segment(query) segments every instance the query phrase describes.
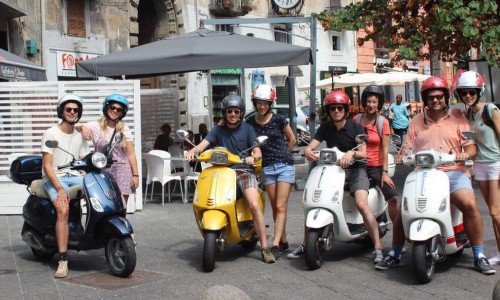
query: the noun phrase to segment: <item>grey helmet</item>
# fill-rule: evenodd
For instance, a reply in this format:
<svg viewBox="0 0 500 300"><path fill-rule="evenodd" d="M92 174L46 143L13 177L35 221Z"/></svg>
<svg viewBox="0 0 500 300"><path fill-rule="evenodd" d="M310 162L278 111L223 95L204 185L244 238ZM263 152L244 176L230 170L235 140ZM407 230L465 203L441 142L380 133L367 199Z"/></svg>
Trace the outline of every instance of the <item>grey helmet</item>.
<svg viewBox="0 0 500 300"><path fill-rule="evenodd" d="M71 102L75 103L78 105L79 111L78 113L78 117L75 121L75 123L78 123L82 116L83 110L83 103L81 97L77 95L73 94L67 94L60 98L57 104L57 117L64 120L65 122L63 115L63 110L66 103Z"/></svg>
<svg viewBox="0 0 500 300"><path fill-rule="evenodd" d="M224 120L227 122L226 110L230 107L236 107L240 109L240 118L238 122L239 123L242 121L246 106L245 107L245 102L240 96L233 94L231 94L222 99L222 112Z"/></svg>

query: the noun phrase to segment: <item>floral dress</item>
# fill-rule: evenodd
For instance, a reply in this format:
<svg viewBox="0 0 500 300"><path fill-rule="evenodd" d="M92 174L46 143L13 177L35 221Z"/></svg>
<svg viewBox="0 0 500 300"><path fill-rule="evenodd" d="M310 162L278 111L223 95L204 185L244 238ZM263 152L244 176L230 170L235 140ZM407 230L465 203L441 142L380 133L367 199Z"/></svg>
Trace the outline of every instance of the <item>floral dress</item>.
<svg viewBox="0 0 500 300"><path fill-rule="evenodd" d="M112 174L119 187L122 194L127 195L134 194L135 190L132 186L132 170L128 159L126 146L122 142L115 146L112 152L112 159L115 161L110 168L106 169L106 172ZM104 153L109 143L114 131L114 128L108 127L105 135L96 120L85 124L85 126L91 130L95 148L95 150ZM124 126L123 132L124 134L124 138L126 142L133 141L133 137L130 130L127 126Z"/></svg>

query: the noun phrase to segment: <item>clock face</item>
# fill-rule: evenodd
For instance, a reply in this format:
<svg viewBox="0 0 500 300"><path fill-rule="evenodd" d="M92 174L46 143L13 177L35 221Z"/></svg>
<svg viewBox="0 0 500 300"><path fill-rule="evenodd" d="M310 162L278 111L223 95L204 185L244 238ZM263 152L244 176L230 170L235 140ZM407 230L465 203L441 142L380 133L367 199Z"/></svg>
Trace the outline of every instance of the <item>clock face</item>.
<svg viewBox="0 0 500 300"><path fill-rule="evenodd" d="M291 9L298 5L298 3L302 0L273 0L275 4L281 8L286 9Z"/></svg>

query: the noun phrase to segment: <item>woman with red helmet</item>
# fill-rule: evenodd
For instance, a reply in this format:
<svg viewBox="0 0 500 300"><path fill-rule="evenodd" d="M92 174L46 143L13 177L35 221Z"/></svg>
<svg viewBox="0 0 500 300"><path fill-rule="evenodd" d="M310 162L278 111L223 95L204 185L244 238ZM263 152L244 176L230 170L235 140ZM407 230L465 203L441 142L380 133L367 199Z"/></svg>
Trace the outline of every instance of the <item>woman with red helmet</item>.
<svg viewBox="0 0 500 300"><path fill-rule="evenodd" d="M467 116L472 131L476 132L476 137L475 141L479 151L474 159L474 177L478 182L482 194L488 206L492 219L497 245L497 254L489 259L491 264L500 264L500 145L499 141L500 133L500 112L496 105L484 103L481 98L484 93L485 87L484 79L479 73L472 71L468 71L461 74L457 81L456 95L465 105L467 109Z"/></svg>
<svg viewBox="0 0 500 300"><path fill-rule="evenodd" d="M113 94L105 97L102 107L103 117L96 121L88 122L80 127L81 132L87 140L92 140L97 151L105 152L111 141L116 133L122 132L124 136L123 141L113 149L112 153L113 157L118 163L114 164L106 171L113 175L126 202L127 202L130 194L134 194L139 185L140 180L139 177L138 166L134 146L133 136L131 130L122 120L128 112L129 104L125 96L118 94Z"/></svg>
<svg viewBox="0 0 500 300"><path fill-rule="evenodd" d="M440 77L434 76L424 81L421 88L421 95L425 108L423 112L415 116L411 121L405 143L401 150L401 154L412 152L416 152L426 149L444 149L441 151L450 151L454 153L458 161L463 161L474 158L478 152L475 143L466 143L462 147L458 147L464 141L461 132L470 131L470 126L465 116L452 113L448 107L450 94L447 82ZM468 169L462 162L458 162L453 165L440 167L449 179L450 202L454 204L463 214L465 232L470 241L474 259L474 266L477 271L487 275L495 274L496 270L489 262L484 254L483 239L483 222L477 204ZM397 159L401 161L402 154Z"/></svg>
<svg viewBox="0 0 500 300"><path fill-rule="evenodd" d="M253 126L258 136L268 136L269 138L267 143L261 146L263 157L263 184L265 185L271 205L275 224L273 245L270 250L276 259L281 259L281 253L289 248L285 230L286 224L288 200L292 184L295 182L295 175L294 160L291 153L296 143L293 132L287 120L279 114L275 114L271 111L276 99L276 92L270 85L263 84L256 87L252 94L252 100L257 114L246 121ZM289 143L285 143L284 135Z"/></svg>
<svg viewBox="0 0 500 300"><path fill-rule="evenodd" d="M369 187L369 183L366 171L366 164L359 159L366 159L366 145L359 147L356 151L350 150L358 146L356 136L360 134L365 134L364 128L360 125L348 119L350 104L350 98L346 93L340 90L334 90L325 97L324 102L326 113L331 120L320 125L316 134L310 144L305 148L304 153L307 159L311 161L318 161L318 151L313 150L319 146L322 141L326 141L327 147L331 148L336 147L345 154L340 161L340 166L345 169L346 175L346 181L351 193L355 199L356 205L363 218L366 227L374 244L375 249L373 252L375 264L383 260L382 246L376 221L368 205L367 199ZM290 258L297 258L304 256L304 246L301 245L287 256ZM358 160L351 164L354 159Z"/></svg>

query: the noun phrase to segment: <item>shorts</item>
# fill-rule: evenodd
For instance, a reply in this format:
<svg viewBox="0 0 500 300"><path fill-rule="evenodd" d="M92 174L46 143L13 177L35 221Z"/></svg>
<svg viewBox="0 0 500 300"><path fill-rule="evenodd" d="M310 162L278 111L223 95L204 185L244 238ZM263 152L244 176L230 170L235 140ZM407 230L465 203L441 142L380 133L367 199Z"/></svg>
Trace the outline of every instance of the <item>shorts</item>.
<svg viewBox="0 0 500 300"><path fill-rule="evenodd" d="M263 167L263 184L267 186L268 185L274 184L278 182L283 182L287 183L294 184L295 180L295 169L293 165L286 164L282 162L277 162Z"/></svg>
<svg viewBox="0 0 500 300"><path fill-rule="evenodd" d="M391 199L392 198L398 195L397 191L389 186L389 185L385 184L381 187L381 182L382 174L383 170L382 167L367 167L367 170L366 170L368 178L369 178L373 179L375 183L379 186L384 196L385 200Z"/></svg>
<svg viewBox="0 0 500 300"><path fill-rule="evenodd" d="M346 181L349 187L350 193L352 194L356 191L360 190L364 190L368 192L369 188L369 182L367 174L365 168L355 168L353 169L345 169L346 177Z"/></svg>
<svg viewBox="0 0 500 300"><path fill-rule="evenodd" d="M68 192L70 187L75 185L82 186L83 184L83 180L82 176L69 174L68 173L66 174L58 177L59 180L64 189ZM44 188L45 192L49 195L50 200L53 201L57 199L57 191L54 187L50 181L50 180L46 179L44 183Z"/></svg>
<svg viewBox="0 0 500 300"><path fill-rule="evenodd" d="M255 174L248 170L239 169L235 169L237 179L236 179L238 187L243 191L244 191L249 188L258 188L258 182L256 178Z"/></svg>
<svg viewBox="0 0 500 300"><path fill-rule="evenodd" d="M474 162L474 176L475 180L480 181L500 180L500 162L486 163Z"/></svg>
<svg viewBox="0 0 500 300"><path fill-rule="evenodd" d="M452 193L460 189L468 189L472 190L472 184L470 179L467 175L467 174L460 171L449 171L445 172L449 179L450 187L450 193Z"/></svg>

